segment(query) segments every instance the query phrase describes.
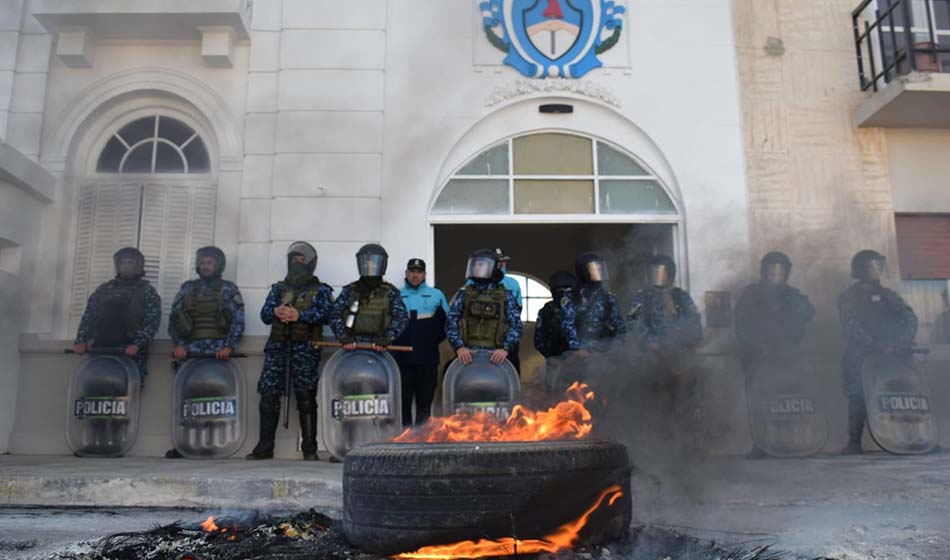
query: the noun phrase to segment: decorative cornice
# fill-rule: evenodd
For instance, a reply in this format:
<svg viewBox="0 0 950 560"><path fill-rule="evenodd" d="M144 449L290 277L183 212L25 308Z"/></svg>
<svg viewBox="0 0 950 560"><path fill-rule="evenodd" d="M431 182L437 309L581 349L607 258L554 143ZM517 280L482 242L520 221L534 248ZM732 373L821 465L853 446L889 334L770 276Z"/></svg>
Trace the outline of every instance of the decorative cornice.
<svg viewBox="0 0 950 560"><path fill-rule="evenodd" d="M586 80L555 78L554 79L534 80L518 79L507 84L497 86L485 101L485 107L492 107L509 100L538 93L564 93L573 94L602 102L613 107L620 108L621 104L620 100L609 87Z"/></svg>

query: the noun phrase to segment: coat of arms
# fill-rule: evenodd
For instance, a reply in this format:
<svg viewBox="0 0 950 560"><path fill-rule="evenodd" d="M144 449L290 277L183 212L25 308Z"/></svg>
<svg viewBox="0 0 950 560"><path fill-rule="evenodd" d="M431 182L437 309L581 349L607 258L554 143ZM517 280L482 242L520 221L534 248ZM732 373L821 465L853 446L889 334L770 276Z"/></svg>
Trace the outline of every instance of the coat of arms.
<svg viewBox="0 0 950 560"><path fill-rule="evenodd" d="M597 56L613 47L620 38L625 8L611 0L487 0L480 3L484 30L491 44L507 54L503 62L526 76L536 78L556 77L565 78L578 78L602 64Z"/></svg>

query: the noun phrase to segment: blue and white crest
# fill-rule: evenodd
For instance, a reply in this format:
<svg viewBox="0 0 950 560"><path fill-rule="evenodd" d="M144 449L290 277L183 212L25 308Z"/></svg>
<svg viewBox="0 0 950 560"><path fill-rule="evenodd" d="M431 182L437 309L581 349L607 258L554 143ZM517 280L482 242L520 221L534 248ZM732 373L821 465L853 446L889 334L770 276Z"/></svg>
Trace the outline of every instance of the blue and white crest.
<svg viewBox="0 0 950 560"><path fill-rule="evenodd" d="M493 46L506 53L504 63L516 69L525 76L537 78L555 77L578 78L602 64L597 56L613 47L620 38L625 8L610 0L487 0L480 3L485 33ZM613 31L608 37L604 37L606 31Z"/></svg>

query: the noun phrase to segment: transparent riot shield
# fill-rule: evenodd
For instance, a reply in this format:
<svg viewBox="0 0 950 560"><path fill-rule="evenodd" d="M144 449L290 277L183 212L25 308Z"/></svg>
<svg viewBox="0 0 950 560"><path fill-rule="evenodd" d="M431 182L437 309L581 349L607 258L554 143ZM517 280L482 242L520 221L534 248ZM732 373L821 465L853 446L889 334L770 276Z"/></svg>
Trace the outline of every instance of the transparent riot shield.
<svg viewBox="0 0 950 560"><path fill-rule="evenodd" d="M219 360L212 358L189 359L181 366L176 375L173 398L172 437L175 448L186 458L225 458L231 456L241 448L246 437L245 388L245 374L234 360Z"/></svg>
<svg viewBox="0 0 950 560"><path fill-rule="evenodd" d="M863 362L862 373L869 431L876 444L891 454L922 454L931 452L939 441L938 427L933 408L933 400L925 378L914 364L912 355L884 354L870 356Z"/></svg>
<svg viewBox="0 0 950 560"><path fill-rule="evenodd" d="M89 355L79 366L73 375L69 388L67 422L67 443L76 455L92 457L118 457L124 455L136 442L139 420L140 374L134 362L124 355Z"/></svg>
<svg viewBox="0 0 950 560"><path fill-rule="evenodd" d="M818 453L826 444L829 434L827 419L822 402L818 399L819 381L817 371L813 364L802 355L793 354L779 357L767 357L758 361L752 368L751 376L747 381L747 395L750 427L753 441L767 454L776 457L804 457Z"/></svg>
<svg viewBox="0 0 950 560"><path fill-rule="evenodd" d="M491 351L479 350L473 352L472 362L466 366L456 359L447 369L443 383L443 411L447 415L463 412L485 412L503 421L511 415L511 406L522 390L516 368L507 360L497 365L490 362Z"/></svg>
<svg viewBox="0 0 950 560"><path fill-rule="evenodd" d="M326 363L321 377L320 410L325 443L329 452L340 460L352 449L368 443L392 439L402 431L401 386L398 365L389 353L360 349L352 351L337 350Z"/></svg>

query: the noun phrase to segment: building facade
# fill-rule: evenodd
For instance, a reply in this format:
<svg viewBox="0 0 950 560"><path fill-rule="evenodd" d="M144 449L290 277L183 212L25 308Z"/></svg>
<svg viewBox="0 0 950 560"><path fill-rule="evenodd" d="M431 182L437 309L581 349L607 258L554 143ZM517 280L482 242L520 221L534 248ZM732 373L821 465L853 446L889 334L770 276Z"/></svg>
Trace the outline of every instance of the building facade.
<svg viewBox="0 0 950 560"><path fill-rule="evenodd" d="M857 0L656 0L590 1L366 0L353 4L327 0L133 0L0 0L0 304L6 324L0 342L0 449L18 453L62 452L63 411L45 410L38 402L65 402L65 382L76 361L58 354L71 340L89 292L113 274L111 255L119 246L136 245L146 256L147 277L160 293L166 313L181 282L191 277L194 249L214 242L228 255L226 278L238 282L248 306L246 373L255 381L266 327L256 318L270 283L283 276L285 248L293 240L311 241L321 254L316 274L337 289L357 276L353 254L365 242L380 242L390 251L389 281L401 284L402 263L414 256L430 261L430 278L449 293L461 284L466 254L478 248L502 246L512 257L511 269L533 281L572 264L576 252L598 249L610 259L614 286L632 292L643 255L669 252L679 265L678 283L691 291L701 308L748 283L761 253L781 247L796 261L795 279L818 303L823 329L835 329L834 296L847 285L847 259L866 245L886 253L898 278L896 216L944 212L950 207L932 158L949 139L940 129L886 128L855 116L876 94L858 86L851 12ZM133 453L154 455L168 446L168 341L159 340L153 348L142 435ZM928 278L906 286L923 304L939 309L940 279ZM710 341L728 344L728 328L710 328ZM903 81L879 78L881 94Z"/></svg>

